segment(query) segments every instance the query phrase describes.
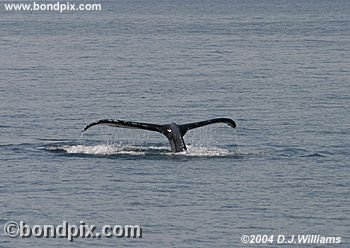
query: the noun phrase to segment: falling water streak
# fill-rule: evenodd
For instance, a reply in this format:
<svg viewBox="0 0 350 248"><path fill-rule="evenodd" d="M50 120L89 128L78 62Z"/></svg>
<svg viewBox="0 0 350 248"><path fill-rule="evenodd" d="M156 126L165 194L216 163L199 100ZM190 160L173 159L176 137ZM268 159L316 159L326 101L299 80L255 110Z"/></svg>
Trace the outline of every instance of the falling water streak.
<svg viewBox="0 0 350 248"><path fill-rule="evenodd" d="M233 138L234 142L232 142L236 145L235 147L235 151L233 151L237 154L240 154L241 152L239 142L238 136L238 132L235 128L233 131Z"/></svg>

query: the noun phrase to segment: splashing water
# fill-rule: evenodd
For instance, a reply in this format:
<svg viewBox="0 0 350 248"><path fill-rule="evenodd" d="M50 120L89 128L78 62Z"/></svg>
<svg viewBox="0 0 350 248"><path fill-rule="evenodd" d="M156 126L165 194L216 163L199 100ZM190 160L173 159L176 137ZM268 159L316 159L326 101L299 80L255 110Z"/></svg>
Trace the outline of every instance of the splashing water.
<svg viewBox="0 0 350 248"><path fill-rule="evenodd" d="M127 145L121 145L102 144L98 145L74 145L52 146L48 147L47 150L56 152L58 151L62 151L68 154L83 154L104 156L117 155L165 155L188 156L223 156L238 155L227 149L216 147L201 147L189 145L187 151L180 152L176 153L171 152L168 147L158 146L160 147L153 146L147 147Z"/></svg>
<svg viewBox="0 0 350 248"><path fill-rule="evenodd" d="M138 148L134 148L131 146L127 147L112 145L104 144L106 145L100 145L88 146L84 145L62 146L61 149L70 154L81 154L102 155L110 155L121 154L138 155L142 155L146 154Z"/></svg>

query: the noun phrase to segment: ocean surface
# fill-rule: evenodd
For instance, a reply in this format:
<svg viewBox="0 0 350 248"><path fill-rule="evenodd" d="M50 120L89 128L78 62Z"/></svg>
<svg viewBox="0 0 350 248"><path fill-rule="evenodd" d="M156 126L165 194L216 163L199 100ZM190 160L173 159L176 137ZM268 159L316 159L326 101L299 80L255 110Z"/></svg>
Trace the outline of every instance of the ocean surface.
<svg viewBox="0 0 350 248"><path fill-rule="evenodd" d="M126 1L94 1L102 4L102 11L66 13L5 11L1 0L0 14L0 247L264 247L302 247L295 244L242 244L241 235L310 234L341 237L341 243L322 247L350 247L350 5L350 1L285 1L208 1ZM115 238L77 238L71 243L65 238L11 238L4 236L3 227L10 220L24 222L29 225L58 225L65 221L75 225L82 221L100 228L104 225L141 225L143 232L142 239ZM172 154L167 139L160 134L145 131L96 126L81 134L82 129L90 122L106 118L165 124L172 122L183 124L218 117L233 118L237 124L236 130L221 123L191 131L184 137L189 149L181 154ZM320 247L314 244L307 247Z"/></svg>

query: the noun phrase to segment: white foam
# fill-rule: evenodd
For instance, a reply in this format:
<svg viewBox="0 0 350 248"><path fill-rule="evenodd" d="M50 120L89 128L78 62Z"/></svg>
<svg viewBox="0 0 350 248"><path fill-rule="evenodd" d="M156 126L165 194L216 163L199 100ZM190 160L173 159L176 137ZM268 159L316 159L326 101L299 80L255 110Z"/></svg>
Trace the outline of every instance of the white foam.
<svg viewBox="0 0 350 248"><path fill-rule="evenodd" d="M187 145L187 151L183 152L186 153L183 155L192 156L228 156L233 154L232 151L229 150L224 148L216 147L207 147L193 146L189 145L188 147ZM182 153L178 153L176 154L182 155Z"/></svg>
<svg viewBox="0 0 350 248"><path fill-rule="evenodd" d="M76 145L74 146L63 146L62 149L68 153L71 154L82 154L103 155L113 155L120 154L139 155L143 155L146 153L143 151L137 150L130 147L111 145L98 145L90 146L80 145Z"/></svg>
<svg viewBox="0 0 350 248"><path fill-rule="evenodd" d="M62 146L48 147L47 149L52 151L59 150L63 151L69 154L79 154L102 155L143 155L152 154L165 155L188 156L207 157L222 156L226 156L235 155L235 153L227 149L218 147L195 146L191 145L187 145L187 151L180 152L176 153L172 153L167 146L153 146L147 147L127 145L107 144L102 144L98 145L66 145Z"/></svg>

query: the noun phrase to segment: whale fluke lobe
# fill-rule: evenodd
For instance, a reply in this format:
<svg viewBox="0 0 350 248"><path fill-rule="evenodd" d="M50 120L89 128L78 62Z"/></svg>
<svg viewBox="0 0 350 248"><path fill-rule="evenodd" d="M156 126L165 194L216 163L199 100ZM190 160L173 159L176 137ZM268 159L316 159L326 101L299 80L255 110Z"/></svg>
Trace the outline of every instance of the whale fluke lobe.
<svg viewBox="0 0 350 248"><path fill-rule="evenodd" d="M87 129L88 129L93 126L102 124L114 127L127 128L131 128L148 130L153 131L162 132L162 130L163 130L161 125L146 123L134 122L121 120L107 119L103 119L91 123L86 126L83 130L84 133Z"/></svg>
<svg viewBox="0 0 350 248"><path fill-rule="evenodd" d="M83 130L83 132L87 131L91 127L98 125L106 125L114 127L125 128L130 128L147 130L161 133L166 136L170 144L171 148L173 152L179 152L187 150L183 137L189 130L212 124L219 123L223 123L227 124L233 128L236 128L236 123L232 119L226 118L216 118L212 119L198 122L189 123L181 125L177 125L176 123L173 123L162 125L147 123L136 122L120 120L110 119L104 119L93 122L87 125Z"/></svg>
<svg viewBox="0 0 350 248"><path fill-rule="evenodd" d="M182 135L183 137L186 133L188 131L192 129L197 128L211 124L219 123L223 123L227 124L233 128L237 127L236 126L236 124L232 119L226 118L214 118L216 119L212 119L204 121L191 123L180 125L179 126Z"/></svg>

